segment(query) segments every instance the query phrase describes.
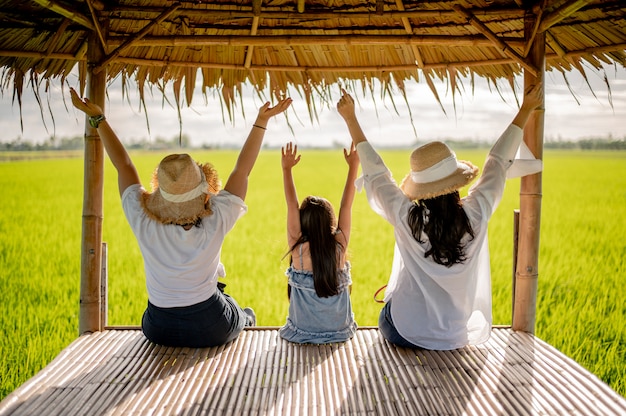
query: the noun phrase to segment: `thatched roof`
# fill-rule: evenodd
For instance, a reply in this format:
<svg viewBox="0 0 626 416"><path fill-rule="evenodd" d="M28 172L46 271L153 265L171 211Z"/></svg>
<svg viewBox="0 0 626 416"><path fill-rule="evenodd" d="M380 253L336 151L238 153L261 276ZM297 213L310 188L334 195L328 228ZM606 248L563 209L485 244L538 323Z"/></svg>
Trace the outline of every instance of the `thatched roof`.
<svg viewBox="0 0 626 416"><path fill-rule="evenodd" d="M59 0L0 0L0 78L2 91L12 90L19 99L26 84L37 89L50 78L64 80L78 64L81 85L85 85L89 37L103 47L105 58L93 64L96 72L106 70L108 79L119 77L136 84L141 94L150 83L162 89L171 83L179 105L189 104L199 75L203 91L218 89L230 111L245 82L276 96L296 87L310 104L312 94L325 93L332 84L362 80L366 88L375 80L381 81L384 88L396 88L403 92L406 81L426 81L436 95L433 79L446 79L454 92L458 77L484 77L491 81L503 79L511 81L523 71L538 71L526 58L532 40L545 34L546 54L545 69L566 72L616 63L626 66L626 2L594 0L543 0L533 10L537 19L529 21L525 39L525 11L520 0L412 1L406 0L227 0L210 1L120 0L110 1L88 0L67 1Z"/></svg>

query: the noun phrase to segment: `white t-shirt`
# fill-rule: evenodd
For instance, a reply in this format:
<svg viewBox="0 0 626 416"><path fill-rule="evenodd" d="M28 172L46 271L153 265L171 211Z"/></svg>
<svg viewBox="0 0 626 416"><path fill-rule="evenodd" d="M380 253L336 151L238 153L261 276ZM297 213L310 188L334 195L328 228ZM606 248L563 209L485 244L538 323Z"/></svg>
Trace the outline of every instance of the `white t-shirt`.
<svg viewBox="0 0 626 416"><path fill-rule="evenodd" d="M136 237L143 257L149 301L156 306L167 308L193 305L206 300L214 294L217 289L217 278L225 275L225 271L220 259L221 249L225 236L233 227L236 221L248 211L243 199L223 190L209 200L213 214L202 219L200 227L193 227L187 231L179 225L165 225L148 217L141 206L140 199L143 188L137 184L129 186L123 193L122 198L123 210Z"/></svg>
<svg viewBox="0 0 626 416"><path fill-rule="evenodd" d="M381 158L368 142L359 143L357 147L361 162L366 193L370 206L394 227L395 242L393 263L389 281L385 293L385 301L394 300L391 304L391 313L394 324L399 334L412 343L424 348L439 350L447 350L484 342L489 339L492 319L490 261L487 237L487 223L502 198L508 169L522 140L522 131L517 125L510 125L490 151L484 166L482 174L463 200L463 206L476 236L465 245L467 260L462 264L456 264L449 268L434 262L431 257L425 258L424 253L431 247L426 236L422 244L415 240L407 221L409 210L413 204L399 188Z"/></svg>

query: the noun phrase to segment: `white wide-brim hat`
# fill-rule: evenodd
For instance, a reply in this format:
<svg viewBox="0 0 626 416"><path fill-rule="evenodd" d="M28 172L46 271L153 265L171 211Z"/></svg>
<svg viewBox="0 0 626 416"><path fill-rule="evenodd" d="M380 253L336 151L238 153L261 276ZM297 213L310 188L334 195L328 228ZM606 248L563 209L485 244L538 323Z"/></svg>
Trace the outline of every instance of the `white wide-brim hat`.
<svg viewBox="0 0 626 416"><path fill-rule="evenodd" d="M424 145L414 150L410 157L411 172L403 180L400 187L410 200L428 199L451 193L469 184L478 175L479 169L469 161L457 160L455 154L445 143L436 141Z"/></svg>

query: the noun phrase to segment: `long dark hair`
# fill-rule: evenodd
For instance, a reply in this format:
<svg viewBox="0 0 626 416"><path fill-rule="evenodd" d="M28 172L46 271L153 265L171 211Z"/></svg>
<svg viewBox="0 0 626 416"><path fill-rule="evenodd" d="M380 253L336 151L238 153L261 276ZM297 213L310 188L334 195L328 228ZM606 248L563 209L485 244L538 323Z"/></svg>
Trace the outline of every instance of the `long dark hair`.
<svg viewBox="0 0 626 416"><path fill-rule="evenodd" d="M338 243L335 238L334 232L336 228L336 222L333 208L329 201L323 198L308 195L302 202L299 210L300 214L301 236L290 249L290 252L303 242L308 242L312 264L315 292L320 297L330 297L338 294L338 264L339 260L337 247Z"/></svg>
<svg viewBox="0 0 626 416"><path fill-rule="evenodd" d="M408 224L412 231L414 239L423 244L422 233L426 234L431 247L425 252L425 257L431 256L436 263L449 267L458 263L463 263L466 259L465 246L460 242L465 235L469 233L470 239L474 239L474 232L465 211L463 210L459 193L455 192L429 199L415 201L414 205L410 209L408 217Z"/></svg>

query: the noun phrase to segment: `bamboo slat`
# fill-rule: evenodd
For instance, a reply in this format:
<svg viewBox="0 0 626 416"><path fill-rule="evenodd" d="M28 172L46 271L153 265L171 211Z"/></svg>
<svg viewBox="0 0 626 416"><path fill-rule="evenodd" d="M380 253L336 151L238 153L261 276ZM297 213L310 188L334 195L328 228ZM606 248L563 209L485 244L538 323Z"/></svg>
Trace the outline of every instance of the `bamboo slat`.
<svg viewBox="0 0 626 416"><path fill-rule="evenodd" d="M353 339L345 343L318 345L299 345L286 342L279 337L277 328L248 329L229 345L211 348L173 348L151 344L138 329L114 329L81 336L60 353L50 364L0 402L0 416L32 414L59 415L137 415L151 414L172 415L333 415L337 414L416 415L626 415L626 400L589 372L551 346L530 334L501 327L493 329L491 338L486 344L449 351L414 350L396 347L386 342L376 328L360 328Z"/></svg>

